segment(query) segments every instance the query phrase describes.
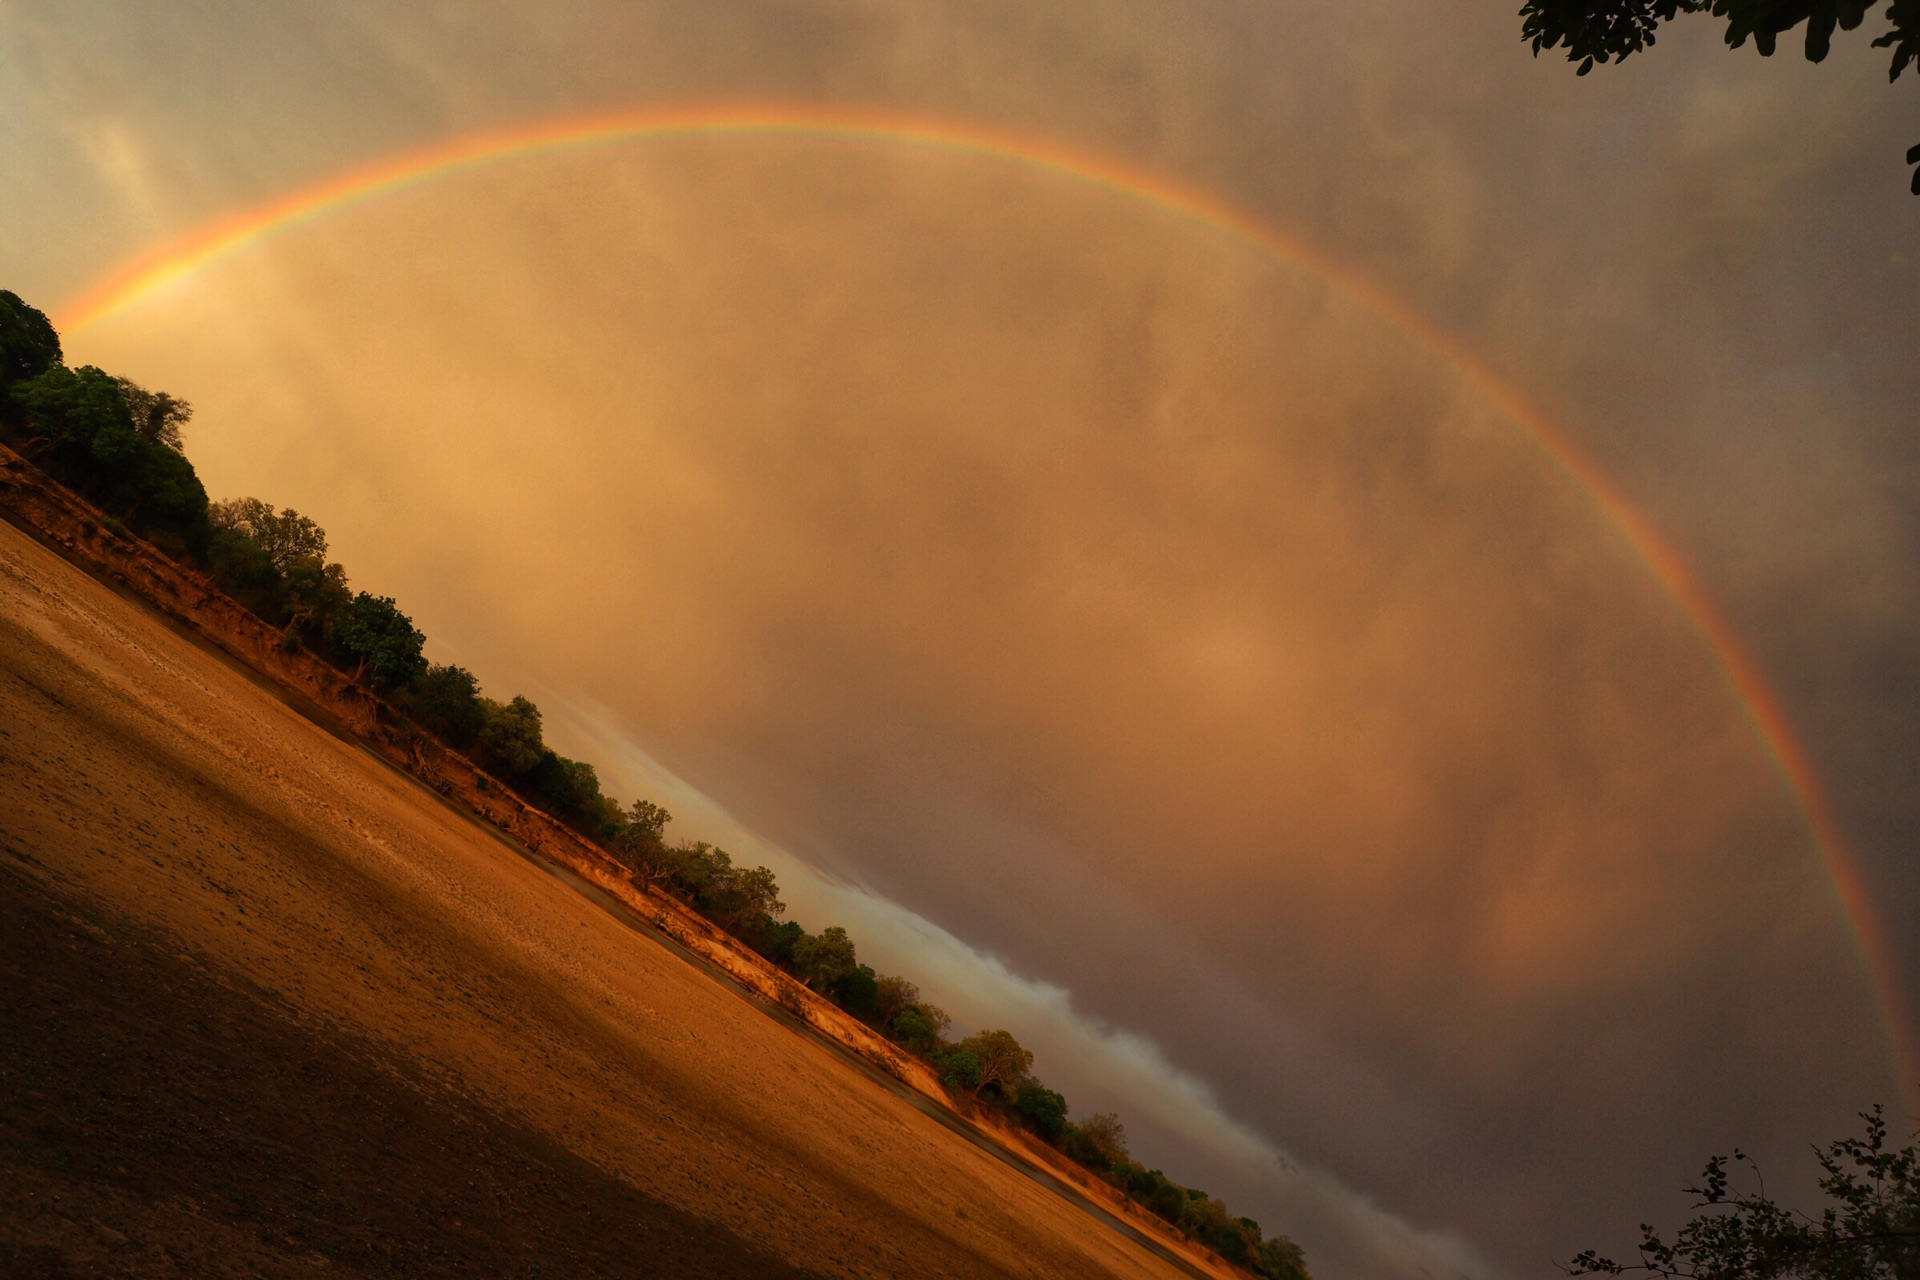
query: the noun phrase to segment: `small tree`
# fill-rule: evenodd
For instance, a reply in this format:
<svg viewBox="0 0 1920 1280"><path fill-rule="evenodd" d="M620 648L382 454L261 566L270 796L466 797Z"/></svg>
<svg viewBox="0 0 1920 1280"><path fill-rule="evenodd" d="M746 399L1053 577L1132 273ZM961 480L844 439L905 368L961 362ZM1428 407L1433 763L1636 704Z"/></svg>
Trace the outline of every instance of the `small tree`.
<svg viewBox="0 0 1920 1280"><path fill-rule="evenodd" d="M485 762L498 768L510 777L525 775L540 763L545 751L540 712L534 704L523 696L516 696L505 704L482 698L484 718L479 740Z"/></svg>
<svg viewBox="0 0 1920 1280"><path fill-rule="evenodd" d="M375 597L363 591L355 596L333 625L333 639L350 659L359 662L360 674L369 676L377 687L384 689L403 689L424 675L428 665L423 654L425 637L390 597Z"/></svg>
<svg viewBox="0 0 1920 1280"><path fill-rule="evenodd" d="M1094 1114L1076 1126L1078 1133L1112 1165L1116 1166L1126 1161L1129 1157L1125 1128L1115 1112Z"/></svg>
<svg viewBox="0 0 1920 1280"><path fill-rule="evenodd" d="M817 935L805 936L794 945L794 966L796 972L809 987L823 991L840 979L856 971L858 965L854 943L842 926L830 926Z"/></svg>
<svg viewBox="0 0 1920 1280"><path fill-rule="evenodd" d="M135 433L142 439L178 452L182 451L181 427L192 418L191 404L164 392L149 391L123 376L116 379L131 416Z"/></svg>
<svg viewBox="0 0 1920 1280"><path fill-rule="evenodd" d="M1064 1095L1046 1087L1036 1080L1030 1078L1020 1082L1013 1109L1047 1140L1054 1141L1060 1138L1067 1129L1068 1105Z"/></svg>
<svg viewBox="0 0 1920 1280"><path fill-rule="evenodd" d="M1283 1235L1264 1239L1257 1250L1258 1267L1261 1273L1273 1280L1311 1280L1304 1261L1304 1253L1300 1246L1290 1238Z"/></svg>
<svg viewBox="0 0 1920 1280"><path fill-rule="evenodd" d="M984 1071L978 1057L967 1049L956 1047L942 1052L934 1062L943 1085L956 1092L966 1088L976 1095L984 1080Z"/></svg>
<svg viewBox="0 0 1920 1280"><path fill-rule="evenodd" d="M280 572L289 573L298 561L311 557L323 563L329 546L326 534L316 522L289 507L276 512L270 505L257 498L244 497L213 503L207 515L214 528L229 530L250 538L264 549Z"/></svg>
<svg viewBox="0 0 1920 1280"><path fill-rule="evenodd" d="M890 1025L895 1038L905 1047L916 1053L931 1056L939 1050L947 1030L951 1025L951 1018L942 1009L921 1001L895 1015Z"/></svg>
<svg viewBox="0 0 1920 1280"><path fill-rule="evenodd" d="M434 663L411 690L408 700L409 709L430 732L456 748L463 748L475 741L485 724L486 716L476 677L463 667Z"/></svg>
<svg viewBox="0 0 1920 1280"><path fill-rule="evenodd" d="M881 975L877 977L874 1007L874 1016L881 1025L890 1027L897 1016L919 1002L920 994L916 985L905 978L893 975Z"/></svg>
<svg viewBox="0 0 1920 1280"><path fill-rule="evenodd" d="M1033 1053L1022 1046L1012 1034L1004 1030L990 1030L979 1032L961 1041L958 1047L975 1055L981 1065L981 1080L973 1089L976 1096L991 1085L1004 1093L1030 1072L1033 1062Z"/></svg>
<svg viewBox="0 0 1920 1280"><path fill-rule="evenodd" d="M63 354L57 333L44 313L26 303L12 292L0 290L0 393L6 392L13 384L38 375L63 362ZM0 405L6 399L0 394Z"/></svg>

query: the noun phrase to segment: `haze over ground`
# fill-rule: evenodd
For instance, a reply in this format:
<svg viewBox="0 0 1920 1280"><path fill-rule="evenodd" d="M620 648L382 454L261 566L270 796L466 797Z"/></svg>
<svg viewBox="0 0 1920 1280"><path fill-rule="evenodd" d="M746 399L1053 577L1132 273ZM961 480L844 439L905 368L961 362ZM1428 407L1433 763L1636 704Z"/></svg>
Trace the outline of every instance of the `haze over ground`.
<svg viewBox="0 0 1920 1280"><path fill-rule="evenodd" d="M252 492L317 516L360 585L393 595L495 694L529 691L628 795L655 764L841 887L793 882L795 914L813 928L863 908L862 943L974 1021L1014 1026L1081 1112L1119 1106L1149 1159L1299 1238L1327 1277L1473 1268L1528 1275L1588 1244L1623 1244L1712 1151L1743 1145L1787 1181L1801 1151L1898 1089L1866 974L1801 819L1699 636L1582 492L1429 346L1315 277L1138 201L981 158L839 139L664 140L479 169L343 212L254 249L69 340L68 353L194 400L189 449L217 497ZM1858 38L1821 66L1721 51L1711 26L1681 24L1650 54L1588 77L1526 54L1507 6L820 3L458 8L40 5L2 7L0 285L52 309L125 259L207 220L352 165L474 129L616 106L749 98L888 107L1026 131L1180 177L1314 244L1428 317L1548 409L1673 539L1761 659L1833 796L1908 985L1919 976L1916 455L1916 218L1899 162L1917 113ZM1150 1080L1173 1068L1314 1177L1276 1175L1197 1105L1155 1108ZM1386 1244L1361 1203L1458 1244ZM1018 976L984 986L966 947ZM1090 1044L1079 1018L1135 1036Z"/></svg>

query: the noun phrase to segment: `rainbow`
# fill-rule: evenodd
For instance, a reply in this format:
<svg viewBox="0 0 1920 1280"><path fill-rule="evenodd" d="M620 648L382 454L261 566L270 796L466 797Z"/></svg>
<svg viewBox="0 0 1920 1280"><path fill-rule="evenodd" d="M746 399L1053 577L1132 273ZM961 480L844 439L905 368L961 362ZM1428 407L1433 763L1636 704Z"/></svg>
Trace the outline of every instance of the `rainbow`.
<svg viewBox="0 0 1920 1280"><path fill-rule="evenodd" d="M334 213L467 170L528 157L674 137L798 137L913 148L985 159L1100 189L1243 242L1334 288L1402 328L1451 366L1485 401L1523 428L1555 467L1589 499L1678 606L1713 656L1808 826L1877 990L1889 1046L1912 1112L1920 1112L1920 1055L1888 944L1824 788L1759 665L1679 554L1581 448L1534 405L1460 343L1409 307L1311 246L1196 187L1110 157L1000 128L892 111L784 103L721 103L633 109L566 117L470 134L399 154L329 177L212 222L121 267L72 299L57 316L57 327L71 335L166 290L220 260Z"/></svg>

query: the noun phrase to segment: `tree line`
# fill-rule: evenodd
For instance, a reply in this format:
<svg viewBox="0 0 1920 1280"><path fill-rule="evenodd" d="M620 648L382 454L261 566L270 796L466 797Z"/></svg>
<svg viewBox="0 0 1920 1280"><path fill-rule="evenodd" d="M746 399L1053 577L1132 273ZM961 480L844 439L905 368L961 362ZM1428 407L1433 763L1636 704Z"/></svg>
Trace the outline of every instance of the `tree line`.
<svg viewBox="0 0 1920 1280"><path fill-rule="evenodd" d="M1034 1055L1005 1029L988 1029L954 1039L951 1018L905 977L883 974L859 960L855 941L837 924L812 933L787 915L773 870L736 865L726 851L704 842L668 839L668 810L642 798L624 806L604 792L593 764L566 758L545 744L540 710L523 695L499 701L485 695L471 671L425 657L426 638L393 598L353 590L343 566L329 559L326 532L308 516L249 497L211 503L184 451L180 429L192 418L190 403L87 366L69 368L48 317L9 292L0 291L0 436L42 470L100 507L112 525L137 533L164 554L208 573L223 591L281 632L283 648L314 652L380 693L416 728L463 754L519 795L603 849L640 886L674 895L800 982L931 1065L960 1106L987 1110L1041 1139L1230 1262L1273 1280L1308 1280L1300 1247L1284 1235L1267 1236L1253 1219L1232 1214L1224 1203L1132 1158L1120 1118L1109 1112L1072 1122L1066 1098L1033 1075Z"/></svg>

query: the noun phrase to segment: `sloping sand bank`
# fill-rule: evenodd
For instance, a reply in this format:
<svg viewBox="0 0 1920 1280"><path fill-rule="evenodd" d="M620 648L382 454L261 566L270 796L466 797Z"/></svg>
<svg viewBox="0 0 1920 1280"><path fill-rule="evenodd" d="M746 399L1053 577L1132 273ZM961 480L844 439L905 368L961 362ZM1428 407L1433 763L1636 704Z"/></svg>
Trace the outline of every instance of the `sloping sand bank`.
<svg viewBox="0 0 1920 1280"><path fill-rule="evenodd" d="M1168 1276L1188 1273L968 1141L819 1042L798 1034L361 749L318 728L235 669L5 525L0 528L0 1044L0 1196L0 1272L55 1275L391 1274L538 1275Z"/></svg>

